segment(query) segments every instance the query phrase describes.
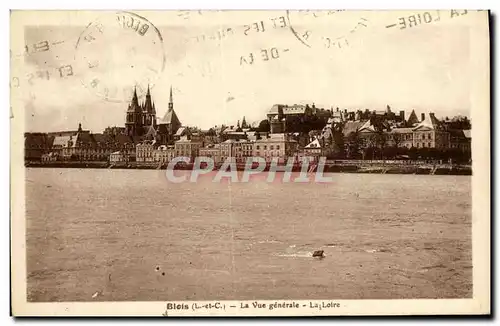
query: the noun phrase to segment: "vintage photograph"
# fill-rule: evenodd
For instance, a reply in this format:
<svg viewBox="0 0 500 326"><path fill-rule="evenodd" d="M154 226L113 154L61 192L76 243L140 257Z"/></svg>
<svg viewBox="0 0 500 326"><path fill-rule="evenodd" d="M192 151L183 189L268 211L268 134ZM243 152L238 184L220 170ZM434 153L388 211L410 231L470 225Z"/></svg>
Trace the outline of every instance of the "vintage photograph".
<svg viewBox="0 0 500 326"><path fill-rule="evenodd" d="M489 12L473 10L359 11L331 10L232 11L228 10L102 11L12 11L10 60L11 128L11 222L13 315L153 315L164 316L241 315L486 314L490 312L489 236L490 215Z"/></svg>

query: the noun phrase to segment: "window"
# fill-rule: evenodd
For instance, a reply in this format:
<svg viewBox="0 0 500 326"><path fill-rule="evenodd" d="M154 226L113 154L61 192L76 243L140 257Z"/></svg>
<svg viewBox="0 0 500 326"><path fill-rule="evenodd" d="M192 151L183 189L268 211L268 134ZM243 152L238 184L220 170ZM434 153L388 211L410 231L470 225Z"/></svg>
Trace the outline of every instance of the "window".
<svg viewBox="0 0 500 326"><path fill-rule="evenodd" d="M263 149L266 150L267 150L267 146L265 144Z"/></svg>
<svg viewBox="0 0 500 326"><path fill-rule="evenodd" d="M276 149L279 150L280 148L279 144L278 146L277 144Z"/></svg>
<svg viewBox="0 0 500 326"><path fill-rule="evenodd" d="M257 146L256 144L256 149L259 150L260 149L258 144Z"/></svg>
<svg viewBox="0 0 500 326"><path fill-rule="evenodd" d="M431 147L431 143L428 143L428 147Z"/></svg>
<svg viewBox="0 0 500 326"><path fill-rule="evenodd" d="M270 150L273 150L274 148L274 146L272 145L270 145Z"/></svg>

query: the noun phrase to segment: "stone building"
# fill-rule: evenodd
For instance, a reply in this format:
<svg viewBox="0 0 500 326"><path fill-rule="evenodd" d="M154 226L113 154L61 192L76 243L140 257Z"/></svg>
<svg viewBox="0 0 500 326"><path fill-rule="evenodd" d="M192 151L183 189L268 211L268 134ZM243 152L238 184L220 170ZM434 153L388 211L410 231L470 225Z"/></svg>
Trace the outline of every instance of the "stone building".
<svg viewBox="0 0 500 326"><path fill-rule="evenodd" d="M253 155L255 156L262 157L268 162L272 161L272 159L277 157L279 160L279 162L286 162L289 157L295 156L297 149L297 141L290 139L287 134L282 133L280 134L270 134L269 137L259 139L254 142Z"/></svg>
<svg viewBox="0 0 500 326"><path fill-rule="evenodd" d="M238 151L239 154L240 150L239 148L240 146L239 141L234 139L228 139L221 143L220 144L220 158L221 162L228 160L228 158L232 161L236 162L236 156Z"/></svg>
<svg viewBox="0 0 500 326"><path fill-rule="evenodd" d="M309 105L302 105L296 104L292 105L274 104L267 114L270 127L270 131L272 134L277 133L307 132L314 129L322 129L326 124L328 120L332 115L332 111L323 109L316 108L315 104Z"/></svg>
<svg viewBox="0 0 500 326"><path fill-rule="evenodd" d="M411 128L394 128L387 132L387 146L404 147L409 148L413 147L413 129Z"/></svg>
<svg viewBox="0 0 500 326"><path fill-rule="evenodd" d="M119 151L118 151L111 153L109 158L109 162L112 163L118 163L125 162L125 157L123 153Z"/></svg>
<svg viewBox="0 0 500 326"><path fill-rule="evenodd" d="M189 157L190 159L194 159L195 157L199 155L199 149L203 147L203 143L200 141L196 141L189 139L186 135L179 140L175 142L175 156L178 157Z"/></svg>
<svg viewBox="0 0 500 326"><path fill-rule="evenodd" d="M208 144L208 145L199 149L199 156L203 157L207 157L211 158L214 162L215 164L220 163L222 162L221 157L221 145L219 144Z"/></svg>
<svg viewBox="0 0 500 326"><path fill-rule="evenodd" d="M323 155L323 147L319 139L314 139L313 141L306 146L304 148L303 152L303 156L308 158L309 161L313 161L317 160L317 158Z"/></svg>
<svg viewBox="0 0 500 326"><path fill-rule="evenodd" d="M155 148L155 141L153 140L146 140L136 145L136 162L154 162L154 157L153 152Z"/></svg>
<svg viewBox="0 0 500 326"><path fill-rule="evenodd" d="M175 151L174 146L168 145L161 145L154 149L153 152L153 158L155 162L163 163L167 163L171 161L175 156Z"/></svg>
<svg viewBox="0 0 500 326"><path fill-rule="evenodd" d="M115 134L109 133L103 134L97 133L93 134L88 130L82 130L80 123L78 130L74 131L66 131L51 133L53 139L50 151L57 155L58 160L94 161L108 161L112 153L119 151L123 154L127 161L134 160L136 155L135 150L135 145L140 139L122 134Z"/></svg>
<svg viewBox="0 0 500 326"><path fill-rule="evenodd" d="M466 152L470 152L471 150L471 130L462 130L450 129L448 131L450 135L450 148L457 149L465 153Z"/></svg>
<svg viewBox="0 0 500 326"><path fill-rule="evenodd" d="M420 148L436 148L440 149L449 148L450 144L450 134L444 130L442 125L439 121L434 115L434 113L430 113L426 118L424 113L422 113L422 119L420 123L416 125L413 129L413 147Z"/></svg>

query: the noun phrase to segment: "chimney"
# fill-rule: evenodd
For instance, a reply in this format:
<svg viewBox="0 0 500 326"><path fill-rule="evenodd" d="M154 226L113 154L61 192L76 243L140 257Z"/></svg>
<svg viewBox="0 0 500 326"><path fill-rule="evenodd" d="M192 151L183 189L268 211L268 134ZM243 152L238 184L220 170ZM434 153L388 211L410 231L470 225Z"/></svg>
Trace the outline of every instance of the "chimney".
<svg viewBox="0 0 500 326"><path fill-rule="evenodd" d="M425 113L421 113L421 121L424 121L425 119Z"/></svg>
<svg viewBox="0 0 500 326"><path fill-rule="evenodd" d="M400 117L401 121L405 121L405 112L406 111L402 110L400 112Z"/></svg>

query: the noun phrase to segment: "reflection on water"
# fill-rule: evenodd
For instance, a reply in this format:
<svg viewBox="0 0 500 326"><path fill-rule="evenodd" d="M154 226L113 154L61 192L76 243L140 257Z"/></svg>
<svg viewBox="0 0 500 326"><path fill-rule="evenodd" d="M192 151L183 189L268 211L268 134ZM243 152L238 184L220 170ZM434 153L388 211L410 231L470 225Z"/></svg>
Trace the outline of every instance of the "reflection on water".
<svg viewBox="0 0 500 326"><path fill-rule="evenodd" d="M332 174L333 182L329 184L266 183L264 179L246 183L212 183L208 177L197 183L170 184L161 170L28 169L26 174L28 299L32 301L180 300L227 299L344 299L472 297L470 176L388 175ZM315 250L324 250L325 258L318 259L310 257Z"/></svg>

